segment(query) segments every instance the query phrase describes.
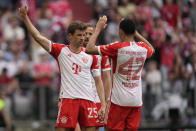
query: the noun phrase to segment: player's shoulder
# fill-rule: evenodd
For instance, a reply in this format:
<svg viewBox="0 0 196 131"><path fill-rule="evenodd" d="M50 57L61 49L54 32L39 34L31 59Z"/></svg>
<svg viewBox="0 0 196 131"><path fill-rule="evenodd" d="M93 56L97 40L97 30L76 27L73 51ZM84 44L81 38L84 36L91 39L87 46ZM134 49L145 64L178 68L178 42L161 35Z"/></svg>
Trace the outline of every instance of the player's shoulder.
<svg viewBox="0 0 196 131"><path fill-rule="evenodd" d="M86 48L85 47L81 47L81 54L82 56L91 57L92 58L97 56L92 54L87 54L85 51Z"/></svg>
<svg viewBox="0 0 196 131"><path fill-rule="evenodd" d="M51 42L52 46L64 48L62 47L68 47L70 45L66 45L61 43L57 43Z"/></svg>
<svg viewBox="0 0 196 131"><path fill-rule="evenodd" d="M113 42L115 43L111 43L107 45L106 44L106 48L108 46L112 48L117 49L125 47L130 45L130 42L122 42L124 43L120 42Z"/></svg>
<svg viewBox="0 0 196 131"><path fill-rule="evenodd" d="M135 42L136 45L142 47L147 48L148 46L145 42L141 41L137 42Z"/></svg>
<svg viewBox="0 0 196 131"><path fill-rule="evenodd" d="M140 42L134 42L138 45L140 45L147 44L142 41L138 41Z"/></svg>
<svg viewBox="0 0 196 131"><path fill-rule="evenodd" d="M70 45L66 45L61 43L51 42L52 44L56 45L65 46L66 47Z"/></svg>

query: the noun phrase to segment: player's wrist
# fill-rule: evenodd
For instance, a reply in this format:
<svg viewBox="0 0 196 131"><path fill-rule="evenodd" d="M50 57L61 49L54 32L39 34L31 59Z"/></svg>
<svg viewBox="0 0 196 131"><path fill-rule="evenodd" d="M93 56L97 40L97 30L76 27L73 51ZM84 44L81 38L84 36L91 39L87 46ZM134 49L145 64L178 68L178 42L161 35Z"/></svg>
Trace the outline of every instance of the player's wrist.
<svg viewBox="0 0 196 131"><path fill-rule="evenodd" d="M22 14L21 17L23 20L24 21L28 18L27 14Z"/></svg>
<svg viewBox="0 0 196 131"><path fill-rule="evenodd" d="M138 31L135 31L134 36L138 38L139 38L140 35L139 35Z"/></svg>
<svg viewBox="0 0 196 131"><path fill-rule="evenodd" d="M95 29L96 30L94 31L99 33L101 30L101 28L100 27L96 27Z"/></svg>
<svg viewBox="0 0 196 131"><path fill-rule="evenodd" d="M101 103L101 107L106 107L106 103L104 102L105 103Z"/></svg>

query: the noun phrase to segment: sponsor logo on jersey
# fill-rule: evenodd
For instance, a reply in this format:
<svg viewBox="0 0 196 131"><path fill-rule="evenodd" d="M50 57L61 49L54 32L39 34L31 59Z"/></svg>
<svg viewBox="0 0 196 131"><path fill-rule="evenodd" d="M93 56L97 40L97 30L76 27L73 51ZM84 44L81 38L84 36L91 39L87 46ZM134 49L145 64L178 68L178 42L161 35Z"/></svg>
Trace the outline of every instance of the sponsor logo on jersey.
<svg viewBox="0 0 196 131"><path fill-rule="evenodd" d="M65 124L66 123L67 123L68 118L65 116L64 115L61 119L61 123Z"/></svg>

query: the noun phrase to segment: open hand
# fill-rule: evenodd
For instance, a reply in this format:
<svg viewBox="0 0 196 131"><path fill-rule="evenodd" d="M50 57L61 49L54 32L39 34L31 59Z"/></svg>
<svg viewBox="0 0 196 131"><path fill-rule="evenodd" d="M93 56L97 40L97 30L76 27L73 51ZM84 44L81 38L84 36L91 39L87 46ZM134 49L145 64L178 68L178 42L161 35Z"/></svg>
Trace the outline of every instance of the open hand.
<svg viewBox="0 0 196 131"><path fill-rule="evenodd" d="M107 26L106 21L107 23L107 18L104 14L104 16L100 17L97 23L96 28L101 30L105 28Z"/></svg>
<svg viewBox="0 0 196 131"><path fill-rule="evenodd" d="M25 5L22 6L22 7L17 10L19 10L19 14L21 17L25 17L26 16L28 11L28 7Z"/></svg>

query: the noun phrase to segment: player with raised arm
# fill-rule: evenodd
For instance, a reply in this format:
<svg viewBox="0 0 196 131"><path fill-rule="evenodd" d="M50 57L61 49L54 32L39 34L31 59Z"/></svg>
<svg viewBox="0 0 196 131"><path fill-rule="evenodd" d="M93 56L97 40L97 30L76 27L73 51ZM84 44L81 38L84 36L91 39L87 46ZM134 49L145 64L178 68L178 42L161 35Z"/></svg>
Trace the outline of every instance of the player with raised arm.
<svg viewBox="0 0 196 131"><path fill-rule="evenodd" d="M94 102L93 89L92 91L91 73L95 81L96 86L97 90L101 103L101 107L99 111L100 119L103 119L105 112L105 103L104 90L99 71L99 65L97 59L97 57L93 55L89 55L85 53L83 48L82 48L84 40L85 34L85 27L83 23L79 22L74 22L69 25L68 30L68 34L70 41L70 45L67 46L63 44L54 43L49 40L40 34L38 30L34 27L27 15L28 10L27 6L22 6L19 10L20 15L23 21L31 35L35 40L37 42L57 60L59 67L61 75L61 85L59 95L60 103L56 125L56 131L66 131L71 128L75 128L78 121L83 130L90 131L95 130L97 118L98 113L97 108Z"/></svg>
<svg viewBox="0 0 196 131"><path fill-rule="evenodd" d="M119 130L121 131L126 130L137 131L140 123L141 117L142 97L142 93L141 74L145 60L151 56L154 52L154 49L150 43L136 31L134 22L129 19L125 19L120 22L119 29L119 35L122 42L118 42L106 45L100 46L95 46L96 40L101 30L102 30L106 27L107 17L103 15L99 20L96 26L95 31L90 39L85 52L92 54L108 55L112 60L112 74L113 78L111 98L111 104L109 109L107 104L105 120L106 128L109 130ZM134 37L142 41L140 42L135 42ZM107 109L109 112L108 114Z"/></svg>
<svg viewBox="0 0 196 131"><path fill-rule="evenodd" d="M107 101L110 94L111 88L111 80L110 71L111 69L109 60L108 56L103 56L97 55L101 74L104 87L105 91L105 97L106 101ZM94 26L88 23L86 25L86 34L85 38L84 47L86 47L88 43L90 38L94 32ZM93 87L95 94L95 100L98 110L100 109L101 105L100 100L97 93L94 81L93 80L94 89ZM100 121L98 125L98 127L104 126L104 123Z"/></svg>
<svg viewBox="0 0 196 131"><path fill-rule="evenodd" d="M111 68L109 60L109 57L107 56L103 56L97 55L100 69L101 69L102 79L105 91L105 95L106 101L108 97L109 97L111 88L111 79L110 72ZM85 49L88 43L90 38L94 32L94 26L91 26L93 25L87 23L86 25L86 29L85 33L86 33L84 45ZM96 95L97 97L95 98L99 99L97 93ZM95 101L100 103L100 100Z"/></svg>

